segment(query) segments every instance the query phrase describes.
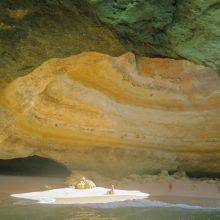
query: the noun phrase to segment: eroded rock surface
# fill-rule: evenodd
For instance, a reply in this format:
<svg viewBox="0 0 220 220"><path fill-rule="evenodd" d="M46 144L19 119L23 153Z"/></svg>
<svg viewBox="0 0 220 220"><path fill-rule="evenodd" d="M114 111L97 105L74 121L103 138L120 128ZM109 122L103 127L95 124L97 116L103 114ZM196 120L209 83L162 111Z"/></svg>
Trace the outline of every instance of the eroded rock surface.
<svg viewBox="0 0 220 220"><path fill-rule="evenodd" d="M24 0L20 1L2 0L0 2L0 77L17 75L23 75L33 70L43 62L51 58L58 57L65 57L85 51L96 51L113 55L120 55L126 51L117 38L109 29L100 23L90 8L85 0Z"/></svg>
<svg viewBox="0 0 220 220"><path fill-rule="evenodd" d="M132 51L136 54L144 56L158 57L166 57L178 59L186 59L207 66L220 71L220 32L220 5L219 0L125 0L29 0L16 1L8 0L0 0L0 77L7 75L23 75L32 71L43 62L54 57L62 58L85 51L96 51L114 56L120 55L128 51Z"/></svg>
<svg viewBox="0 0 220 220"><path fill-rule="evenodd" d="M161 56L177 58L182 58L220 70L220 60L219 56L220 48L219 28L220 24L220 4L219 0L164 0L157 1L153 0L117 0L113 1L101 0L88 0L96 12L101 21L109 26L117 32L120 40L126 45L128 45L137 53L141 53L149 56Z"/></svg>
<svg viewBox="0 0 220 220"><path fill-rule="evenodd" d="M63 59L52 59L44 63L28 75L16 79L5 88L1 95L0 118L0 158L3 159L33 155L51 158L64 164L71 170L85 170L96 171L103 175L114 177L125 176L131 173L156 173L165 169L170 171L181 170L188 172L199 172L220 173L220 147L219 134L220 124L219 115L220 111L219 92L220 81L217 73L208 68L196 65L185 60L178 60L140 57L136 57L131 53L116 57L94 52L86 52Z"/></svg>

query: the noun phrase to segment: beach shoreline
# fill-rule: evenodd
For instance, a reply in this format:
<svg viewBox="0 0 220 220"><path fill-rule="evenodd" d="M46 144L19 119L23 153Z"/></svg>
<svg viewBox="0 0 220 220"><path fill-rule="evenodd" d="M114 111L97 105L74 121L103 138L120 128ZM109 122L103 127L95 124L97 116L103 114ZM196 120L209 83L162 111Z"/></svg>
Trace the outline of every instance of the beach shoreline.
<svg viewBox="0 0 220 220"><path fill-rule="evenodd" d="M156 201L160 201L165 203L176 204L183 204L213 208L220 208L220 194L218 186L219 181L215 180L203 180L183 178L181 179L175 179L171 177L167 178L162 178L154 176L155 177L142 178L140 183L140 180L128 179L121 181L115 181L116 188L124 190L139 190L142 192L151 194L147 200ZM66 187L66 184L64 183L64 179L60 178L38 177L12 176L0 176L0 206L5 200L9 200L11 194L32 192L37 191L42 191L59 188ZM172 189L170 190L168 186L168 182L172 182ZM15 198L11 198L13 202L19 201L19 199ZM61 203L64 204L65 200L62 200ZM68 201L65 203L68 204ZM103 184L105 184L103 180Z"/></svg>

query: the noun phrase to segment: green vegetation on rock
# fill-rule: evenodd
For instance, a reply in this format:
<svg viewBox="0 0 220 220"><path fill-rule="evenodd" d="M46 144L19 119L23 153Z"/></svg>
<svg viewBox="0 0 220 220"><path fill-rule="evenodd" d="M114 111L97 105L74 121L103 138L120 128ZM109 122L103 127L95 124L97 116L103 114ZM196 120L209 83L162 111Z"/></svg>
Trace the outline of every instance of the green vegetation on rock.
<svg viewBox="0 0 220 220"><path fill-rule="evenodd" d="M65 57L85 51L96 51L113 55L119 55L127 51L132 51L137 54L154 57L169 57L178 59L182 58L220 70L220 0L122 0L15 0L0 0L0 76L11 75L22 75L29 72L46 60L53 57Z"/></svg>
<svg viewBox="0 0 220 220"><path fill-rule="evenodd" d="M11 75L22 75L29 72L46 60L56 57L65 57L85 51L95 51L112 54L113 55L119 55L125 51L124 48L116 37L104 26L100 24L96 17L89 9L86 1L68 0L19 0L15 1L11 0L0 0L0 76Z"/></svg>
<svg viewBox="0 0 220 220"><path fill-rule="evenodd" d="M183 58L220 70L220 0L214 0L143 0L116 0L112 1L106 0L101 0L97 1L91 0L89 2L93 7L101 21L111 27L117 32L121 42L130 46L135 52L150 56L160 56L176 58Z"/></svg>

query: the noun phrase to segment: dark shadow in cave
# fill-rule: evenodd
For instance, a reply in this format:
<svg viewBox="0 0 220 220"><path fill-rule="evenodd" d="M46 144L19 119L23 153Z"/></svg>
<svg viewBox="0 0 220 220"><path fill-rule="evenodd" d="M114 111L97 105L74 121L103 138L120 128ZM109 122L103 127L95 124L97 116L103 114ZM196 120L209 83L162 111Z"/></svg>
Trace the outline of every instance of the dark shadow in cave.
<svg viewBox="0 0 220 220"><path fill-rule="evenodd" d="M191 172L187 171L185 172L188 177L191 178L208 179L206 178L216 179L220 179L220 173L214 172L208 172L196 171L192 172L194 171ZM169 171L169 175L173 175L174 173L178 171L179 170L174 170L176 171Z"/></svg>
<svg viewBox="0 0 220 220"><path fill-rule="evenodd" d="M186 172L187 176L191 178L202 178L206 179L204 178L220 179L220 173L210 172Z"/></svg>
<svg viewBox="0 0 220 220"><path fill-rule="evenodd" d="M68 170L66 166L51 159L46 158L37 156L28 156L30 157L20 158L10 159L4 160L0 160L0 175L10 175L31 176L37 176L56 177L66 177L70 175L70 171Z"/></svg>

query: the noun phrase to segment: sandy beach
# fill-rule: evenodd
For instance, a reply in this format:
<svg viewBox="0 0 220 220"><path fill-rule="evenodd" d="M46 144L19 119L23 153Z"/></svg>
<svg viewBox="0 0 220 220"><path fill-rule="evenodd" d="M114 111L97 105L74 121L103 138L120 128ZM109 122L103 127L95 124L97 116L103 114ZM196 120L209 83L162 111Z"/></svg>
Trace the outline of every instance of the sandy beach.
<svg viewBox="0 0 220 220"><path fill-rule="evenodd" d="M45 190L55 188L59 188L64 186L63 181L63 179L59 178L38 177L22 176L14 176L0 175L0 204L10 199L10 195L14 193L21 193L28 192Z"/></svg>
<svg viewBox="0 0 220 220"><path fill-rule="evenodd" d="M220 200L219 181L215 180L204 180L183 178L177 179L171 177L149 176L141 179L134 178L126 179L119 181L114 181L115 187L125 190L139 190L142 192L149 193L150 195L148 199L155 201L160 201L175 204L180 204L197 205L205 207L209 207L220 208ZM59 188L66 187L64 180L60 178L34 177L10 176L0 176L0 203L1 203L9 199L11 194L20 193L24 193L36 191L40 191ZM71 203L66 199L60 199L58 203ZM14 203L20 200L19 199L13 198ZM171 190L169 186L170 181L172 185ZM103 184L107 185L104 180L103 179ZM85 197L83 203L84 203L86 198Z"/></svg>
<svg viewBox="0 0 220 220"><path fill-rule="evenodd" d="M147 178L140 181L128 180L123 183L121 183L118 185L124 189L130 189L134 187L138 188L141 191L146 192L146 191L150 194L149 199L152 200L157 200L165 202L177 204L177 203L194 205L198 205L204 207L216 207L220 208L220 182L216 180L204 180L183 178L181 179L176 179L171 177L165 178L156 177L152 178ZM169 186L171 182L171 190Z"/></svg>

